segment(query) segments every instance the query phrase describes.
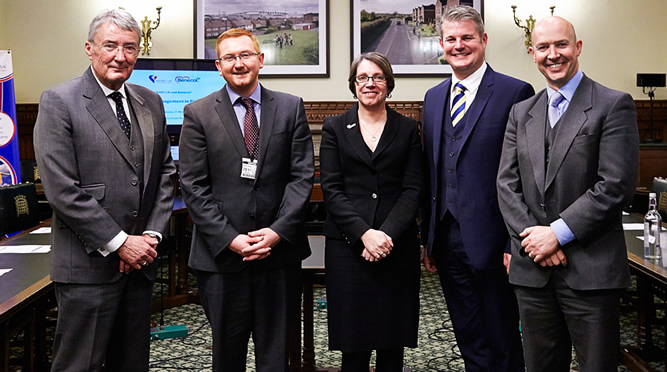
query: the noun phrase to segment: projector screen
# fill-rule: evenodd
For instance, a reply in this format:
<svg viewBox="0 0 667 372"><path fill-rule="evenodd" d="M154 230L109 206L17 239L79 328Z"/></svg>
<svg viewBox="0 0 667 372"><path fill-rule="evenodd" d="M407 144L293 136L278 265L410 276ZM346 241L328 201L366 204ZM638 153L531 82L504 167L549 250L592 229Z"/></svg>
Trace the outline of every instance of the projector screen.
<svg viewBox="0 0 667 372"><path fill-rule="evenodd" d="M160 95L164 103L166 118L169 134L178 136L183 120L183 110L185 105L224 87L225 81L218 73L213 60L171 59L138 59L133 72L130 77L129 82L143 86L152 90Z"/></svg>

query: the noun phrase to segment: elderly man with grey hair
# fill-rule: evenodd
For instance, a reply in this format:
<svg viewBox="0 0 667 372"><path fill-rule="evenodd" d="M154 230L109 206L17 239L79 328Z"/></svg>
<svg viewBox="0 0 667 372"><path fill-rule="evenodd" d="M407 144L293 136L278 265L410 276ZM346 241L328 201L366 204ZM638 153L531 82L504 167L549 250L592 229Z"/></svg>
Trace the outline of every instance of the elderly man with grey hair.
<svg viewBox="0 0 667 372"><path fill-rule="evenodd" d="M46 195L53 209L52 234L51 280L55 282L55 293L59 311L54 344L53 371L147 371L149 356L150 301L156 273L156 249L170 217L173 203L173 188L170 177L175 171L170 152L163 105L159 96L150 90L127 83L138 56L141 29L135 19L123 9L101 11L91 23L85 51L92 64L81 76L44 92L41 97L34 135L36 155Z"/></svg>

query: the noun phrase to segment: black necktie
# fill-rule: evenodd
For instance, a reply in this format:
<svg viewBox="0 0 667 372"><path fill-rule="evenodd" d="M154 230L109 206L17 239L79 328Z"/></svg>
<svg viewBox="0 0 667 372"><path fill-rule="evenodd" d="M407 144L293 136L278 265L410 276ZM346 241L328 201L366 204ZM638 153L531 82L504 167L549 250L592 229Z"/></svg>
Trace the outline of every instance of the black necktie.
<svg viewBox="0 0 667 372"><path fill-rule="evenodd" d="M116 104L116 114L121 128L129 140L130 136L130 132L131 128L130 122L125 112L123 104L122 97L121 93L117 92L112 92L109 96Z"/></svg>
<svg viewBox="0 0 667 372"><path fill-rule="evenodd" d="M241 97L240 100L241 104L246 108L246 113L244 117L244 138L247 149L252 159L257 159L259 138L259 128L257 118L255 114L252 99Z"/></svg>

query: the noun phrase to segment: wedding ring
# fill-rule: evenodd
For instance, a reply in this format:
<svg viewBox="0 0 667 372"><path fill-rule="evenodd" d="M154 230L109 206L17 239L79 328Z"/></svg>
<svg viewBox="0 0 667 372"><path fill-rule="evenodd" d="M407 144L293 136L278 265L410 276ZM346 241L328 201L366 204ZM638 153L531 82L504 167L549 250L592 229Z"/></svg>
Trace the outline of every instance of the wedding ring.
<svg viewBox="0 0 667 372"><path fill-rule="evenodd" d="M380 252L381 257L384 258L386 256L385 252Z"/></svg>
<svg viewBox="0 0 667 372"><path fill-rule="evenodd" d="M145 261L140 265L143 266L147 266L148 263Z"/></svg>

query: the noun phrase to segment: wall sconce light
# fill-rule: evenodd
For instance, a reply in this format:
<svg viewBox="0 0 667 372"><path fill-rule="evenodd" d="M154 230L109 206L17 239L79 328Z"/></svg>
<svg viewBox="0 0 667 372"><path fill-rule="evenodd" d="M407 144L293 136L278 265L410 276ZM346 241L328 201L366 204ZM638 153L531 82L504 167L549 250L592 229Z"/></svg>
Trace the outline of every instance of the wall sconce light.
<svg viewBox="0 0 667 372"><path fill-rule="evenodd" d="M142 26L142 35L143 43L141 49L141 54L150 55L150 51L152 44L151 39L151 35L152 31L158 29L160 22L160 15L162 7L161 6L156 8L157 12L157 21L150 21L146 15L141 22ZM155 26L151 26L152 23Z"/></svg>
<svg viewBox="0 0 667 372"><path fill-rule="evenodd" d="M524 27L521 23L521 20L517 18L516 14L516 10L517 6L515 5L511 5L512 10L513 8L514 21L517 26L525 31L525 45L527 49L531 46L531 34L533 29L535 25L536 19L533 18L532 14L525 20L526 24ZM555 6L550 7L552 17L554 12Z"/></svg>

